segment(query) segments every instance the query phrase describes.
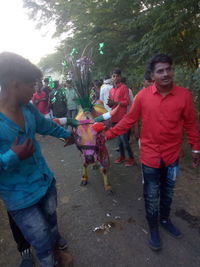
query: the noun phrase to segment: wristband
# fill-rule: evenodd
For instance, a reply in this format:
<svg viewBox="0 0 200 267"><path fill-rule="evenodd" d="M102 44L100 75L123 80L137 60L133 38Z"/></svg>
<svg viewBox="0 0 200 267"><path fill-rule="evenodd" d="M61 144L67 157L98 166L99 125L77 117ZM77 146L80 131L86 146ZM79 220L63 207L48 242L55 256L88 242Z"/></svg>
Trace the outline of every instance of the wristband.
<svg viewBox="0 0 200 267"><path fill-rule="evenodd" d="M200 154L200 150L192 150L192 153Z"/></svg>

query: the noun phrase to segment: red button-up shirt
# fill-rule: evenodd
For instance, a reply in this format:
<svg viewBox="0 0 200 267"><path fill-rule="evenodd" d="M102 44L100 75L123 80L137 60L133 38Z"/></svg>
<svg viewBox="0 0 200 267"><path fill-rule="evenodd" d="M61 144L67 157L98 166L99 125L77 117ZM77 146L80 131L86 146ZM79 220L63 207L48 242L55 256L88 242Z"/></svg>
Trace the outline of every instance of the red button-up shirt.
<svg viewBox="0 0 200 267"><path fill-rule="evenodd" d="M166 166L171 164L178 159L180 153L183 133L183 128L185 129L189 143L193 150L199 150L200 147L197 120L190 91L184 88L179 87L174 84L172 89L168 95L162 96L157 90L155 83L154 84L140 91L135 98L130 111L115 127L108 130L105 134L108 140L118 135L121 135L131 128L135 122L141 118L142 122L140 142L141 140L140 156L141 162L146 165L155 168L159 168L161 159L165 162Z"/></svg>
<svg viewBox="0 0 200 267"><path fill-rule="evenodd" d="M111 88L109 92L109 98L116 102L119 102L120 104L120 105L116 114L111 117L111 121L114 123L116 123L120 121L124 116L127 112L127 108L130 103L129 95L129 91L128 87L124 84L122 83L120 83L116 85L116 87ZM117 106L113 106L112 109L113 109Z"/></svg>

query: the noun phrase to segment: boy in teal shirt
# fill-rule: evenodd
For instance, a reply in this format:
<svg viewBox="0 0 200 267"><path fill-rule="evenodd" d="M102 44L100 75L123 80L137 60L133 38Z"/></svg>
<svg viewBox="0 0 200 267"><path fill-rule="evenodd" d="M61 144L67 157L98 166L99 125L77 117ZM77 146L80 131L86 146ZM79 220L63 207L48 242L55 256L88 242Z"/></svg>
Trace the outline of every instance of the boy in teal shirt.
<svg viewBox="0 0 200 267"><path fill-rule="evenodd" d="M21 231L28 242L34 247L37 256L42 267L53 267L56 260L61 260L71 261L70 255L59 254L56 246L59 236L56 211L57 199L57 195L53 173L49 169L41 152L40 146L35 138L35 134L48 135L65 138L68 144L73 143L70 132L59 126L49 119L45 119L29 101L33 95L35 82L43 77L41 71L34 65L22 57L13 53L4 52L0 54L0 141L0 196L3 200L9 213Z"/></svg>

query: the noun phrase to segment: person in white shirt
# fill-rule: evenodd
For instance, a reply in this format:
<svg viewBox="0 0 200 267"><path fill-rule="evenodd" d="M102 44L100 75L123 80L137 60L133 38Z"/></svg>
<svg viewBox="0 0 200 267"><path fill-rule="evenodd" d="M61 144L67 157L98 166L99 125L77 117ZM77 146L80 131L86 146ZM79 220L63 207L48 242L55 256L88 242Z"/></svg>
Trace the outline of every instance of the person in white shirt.
<svg viewBox="0 0 200 267"><path fill-rule="evenodd" d="M72 85L72 81L71 80L67 80L66 83L67 86L66 91L67 107L68 111L67 114L69 118L73 118L74 119L76 117L77 113L77 100L78 96L75 90Z"/></svg>
<svg viewBox="0 0 200 267"><path fill-rule="evenodd" d="M114 86L112 84L112 80L111 78L107 76L107 78L106 76L103 82L103 85L101 86L100 93L100 99L103 103L105 108L107 111L111 111L111 108L107 105L109 94L110 89Z"/></svg>

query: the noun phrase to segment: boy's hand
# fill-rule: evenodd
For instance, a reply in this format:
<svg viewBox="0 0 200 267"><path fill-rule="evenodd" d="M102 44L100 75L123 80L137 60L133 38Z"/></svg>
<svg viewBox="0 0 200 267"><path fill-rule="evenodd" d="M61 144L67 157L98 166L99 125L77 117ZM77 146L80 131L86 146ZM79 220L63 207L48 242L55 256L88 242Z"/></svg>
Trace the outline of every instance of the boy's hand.
<svg viewBox="0 0 200 267"><path fill-rule="evenodd" d="M69 125L73 127L77 127L79 125L79 121L75 119L69 118L67 118L67 125Z"/></svg>
<svg viewBox="0 0 200 267"><path fill-rule="evenodd" d="M16 138L11 147L11 151L12 150L16 153L20 160L23 160L29 157L34 153L35 149L33 145L33 141L29 138L28 138L23 142L25 143L19 144L18 143L18 138Z"/></svg>
<svg viewBox="0 0 200 267"><path fill-rule="evenodd" d="M196 166L200 165L200 154L198 153L193 153L192 151L192 163L193 167L198 167Z"/></svg>
<svg viewBox="0 0 200 267"><path fill-rule="evenodd" d="M74 132L71 132L70 136L64 140L66 141L65 142L64 147L71 145L75 143L75 136Z"/></svg>
<svg viewBox="0 0 200 267"><path fill-rule="evenodd" d="M119 103L114 101L110 98L108 98L107 106L108 105L110 107L112 107L118 105Z"/></svg>

